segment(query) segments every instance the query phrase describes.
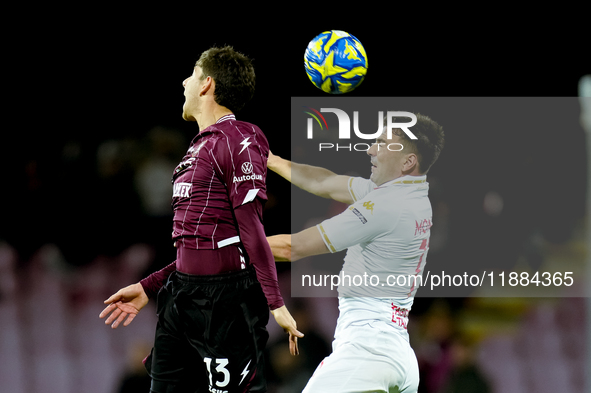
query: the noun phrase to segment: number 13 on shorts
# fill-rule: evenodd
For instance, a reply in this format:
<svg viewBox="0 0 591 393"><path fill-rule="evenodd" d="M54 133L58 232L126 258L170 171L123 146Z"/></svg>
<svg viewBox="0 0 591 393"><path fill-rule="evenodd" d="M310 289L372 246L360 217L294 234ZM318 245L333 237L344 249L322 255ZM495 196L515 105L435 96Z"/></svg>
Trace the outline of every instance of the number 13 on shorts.
<svg viewBox="0 0 591 393"><path fill-rule="evenodd" d="M222 388L226 387L230 381L230 373L226 367L229 363L228 359L224 358L215 359L216 364L215 371L218 373L222 374L223 378L221 381L215 380L215 386ZM208 357L204 357L204 359L209 377L209 383L212 388L214 384L213 375L211 369L212 358Z"/></svg>
<svg viewBox="0 0 591 393"><path fill-rule="evenodd" d="M222 389L219 390L214 388L214 384L218 388L225 388L230 382L231 378L231 374L227 367L230 361L226 358L217 358L213 359L209 357L204 357L204 361L209 377L210 391L216 393L223 393L227 391ZM240 386L250 372L250 368L251 360L240 374L241 378L238 384ZM221 380L216 379L214 382L214 373L212 373L212 362L215 363L215 372L217 377L221 373Z"/></svg>

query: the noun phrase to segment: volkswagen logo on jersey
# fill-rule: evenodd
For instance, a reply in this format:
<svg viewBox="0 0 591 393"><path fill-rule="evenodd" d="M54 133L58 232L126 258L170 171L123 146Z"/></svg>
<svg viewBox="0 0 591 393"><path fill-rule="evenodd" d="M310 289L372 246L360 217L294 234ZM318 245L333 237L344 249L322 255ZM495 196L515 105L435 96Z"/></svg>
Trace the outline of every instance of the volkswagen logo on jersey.
<svg viewBox="0 0 591 393"><path fill-rule="evenodd" d="M239 177L234 176L233 181L233 183L245 181L250 180L262 180L262 175L259 175L255 173L251 173L253 172L253 166L251 162L245 162L241 165L241 169L243 173L243 176Z"/></svg>
<svg viewBox="0 0 591 393"><path fill-rule="evenodd" d="M241 167L243 174L248 174L252 173L253 169L253 166L251 162L244 162Z"/></svg>

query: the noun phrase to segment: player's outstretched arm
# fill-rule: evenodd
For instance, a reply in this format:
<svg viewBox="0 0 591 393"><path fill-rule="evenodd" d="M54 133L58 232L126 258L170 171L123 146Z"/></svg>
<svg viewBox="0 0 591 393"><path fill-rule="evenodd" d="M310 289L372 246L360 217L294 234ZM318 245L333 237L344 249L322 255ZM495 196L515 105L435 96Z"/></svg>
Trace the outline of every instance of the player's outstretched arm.
<svg viewBox="0 0 591 393"><path fill-rule="evenodd" d="M324 254L330 252L323 240L321 235L316 227L311 227L293 235L286 234L270 236L266 238L276 261L289 261L293 262L308 256Z"/></svg>
<svg viewBox="0 0 591 393"><path fill-rule="evenodd" d="M269 152L267 167L296 186L315 195L326 198L349 204L354 202L349 192L348 184L350 176L338 175L331 171L325 168L302 164L295 163L275 155L271 152Z"/></svg>
<svg viewBox="0 0 591 393"><path fill-rule="evenodd" d="M282 327L289 335L289 347L291 355L298 355L299 353L297 338L303 338L304 334L298 331L296 322L287 309L285 305L274 310L270 310L275 319L278 325Z"/></svg>
<svg viewBox="0 0 591 393"><path fill-rule="evenodd" d="M104 324L111 324L111 328L117 328L122 321L124 326L128 326L143 307L147 304L149 299L140 283L136 283L121 289L103 302L108 305L99 315L100 319L108 316Z"/></svg>
<svg viewBox="0 0 591 393"><path fill-rule="evenodd" d="M291 250L291 261L293 262L306 257L316 255L325 254L330 252L323 240L320 233L316 227L311 227L290 236L292 237L290 246Z"/></svg>

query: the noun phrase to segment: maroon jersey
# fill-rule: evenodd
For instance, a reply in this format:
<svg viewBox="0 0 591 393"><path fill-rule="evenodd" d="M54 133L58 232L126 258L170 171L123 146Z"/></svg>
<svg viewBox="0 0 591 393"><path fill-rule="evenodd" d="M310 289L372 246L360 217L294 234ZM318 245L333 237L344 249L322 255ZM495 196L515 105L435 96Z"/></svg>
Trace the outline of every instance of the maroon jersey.
<svg viewBox="0 0 591 393"><path fill-rule="evenodd" d="M214 249L240 242L238 230L233 215L232 210L259 197L266 201L266 165L269 149L267 139L259 128L252 124L235 120L234 114L219 118L217 123L200 132L193 140L189 149L180 164L176 167L173 179L173 197L172 206L174 211L173 240L180 246L193 249Z"/></svg>
<svg viewBox="0 0 591 393"><path fill-rule="evenodd" d="M252 124L236 120L232 113L221 118L214 124L201 131L193 140L186 154L175 170L173 177L173 198L172 205L174 213L172 238L177 247L198 250L215 250L231 245L243 245L249 261L254 267L270 308L275 309L284 304L279 290L274 260L262 224L262 201L266 200L266 184L267 160L269 149L267 139L259 128ZM142 284L148 296L153 297L170 273L181 266L187 269L186 273L192 273L191 263L208 263L203 260L178 261L142 280ZM216 263L214 258L209 263Z"/></svg>

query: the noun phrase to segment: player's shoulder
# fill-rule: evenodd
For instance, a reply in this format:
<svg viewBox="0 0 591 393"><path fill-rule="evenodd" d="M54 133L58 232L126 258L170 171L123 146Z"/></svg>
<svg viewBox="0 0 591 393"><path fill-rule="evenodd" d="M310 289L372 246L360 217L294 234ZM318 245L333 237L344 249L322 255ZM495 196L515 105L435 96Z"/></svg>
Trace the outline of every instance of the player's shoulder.
<svg viewBox="0 0 591 393"><path fill-rule="evenodd" d="M221 139L227 141L228 145L234 147L254 144L259 146L264 150L268 150L268 141L265 135L258 126L252 123L234 119L230 119L216 124L211 127L211 132L216 139Z"/></svg>
<svg viewBox="0 0 591 393"><path fill-rule="evenodd" d="M237 136L250 136L265 137L260 127L255 124L245 121L236 119L235 116L227 119L216 123L210 126L210 128L214 134L225 135L230 137Z"/></svg>
<svg viewBox="0 0 591 393"><path fill-rule="evenodd" d="M369 179L361 177L355 176L351 176L348 180L348 187L350 195L353 201L354 202L358 201L376 188L376 185Z"/></svg>
<svg viewBox="0 0 591 393"><path fill-rule="evenodd" d="M367 188L368 192L360 198L356 200L355 204L363 207L369 210L381 220L389 220L394 219L400 215L402 211L416 209L417 205L421 205L428 201L426 191L427 183L421 179L400 179L402 180L389 182L383 185L377 186L369 180L363 182L359 182L358 188L363 187Z"/></svg>
<svg viewBox="0 0 591 393"><path fill-rule="evenodd" d="M354 202L349 206L348 210L363 219L362 222L370 222L373 226L377 225L381 227L390 223L396 222L400 214L400 205L393 201L390 195L376 187L374 183L367 179L358 178L354 183L357 183L357 188L358 193ZM365 191L365 193L360 192Z"/></svg>
<svg viewBox="0 0 591 393"><path fill-rule="evenodd" d="M356 201L352 206L360 211L367 213L375 220L380 221L395 221L399 215L401 210L400 204L392 200L391 196L380 190L376 189Z"/></svg>

